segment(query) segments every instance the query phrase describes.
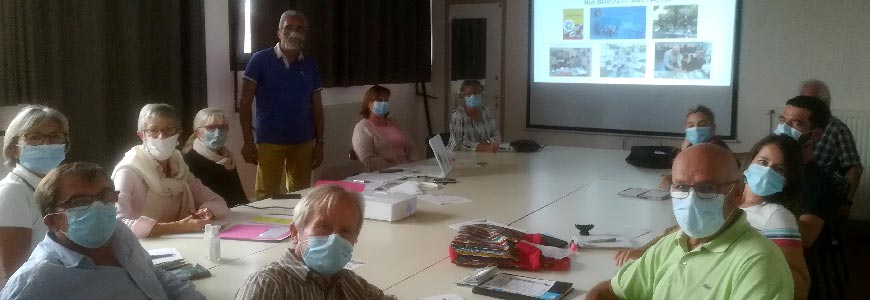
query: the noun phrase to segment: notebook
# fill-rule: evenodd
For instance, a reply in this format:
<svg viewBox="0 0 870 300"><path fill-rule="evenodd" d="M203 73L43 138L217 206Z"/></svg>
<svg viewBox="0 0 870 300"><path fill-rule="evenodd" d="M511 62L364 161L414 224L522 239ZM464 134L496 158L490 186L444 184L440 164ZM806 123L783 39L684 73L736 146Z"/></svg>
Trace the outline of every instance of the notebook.
<svg viewBox="0 0 870 300"><path fill-rule="evenodd" d="M514 300L551 300L562 299L574 289L572 283L540 279L505 273L500 273L476 287L472 288L473 293L501 299Z"/></svg>

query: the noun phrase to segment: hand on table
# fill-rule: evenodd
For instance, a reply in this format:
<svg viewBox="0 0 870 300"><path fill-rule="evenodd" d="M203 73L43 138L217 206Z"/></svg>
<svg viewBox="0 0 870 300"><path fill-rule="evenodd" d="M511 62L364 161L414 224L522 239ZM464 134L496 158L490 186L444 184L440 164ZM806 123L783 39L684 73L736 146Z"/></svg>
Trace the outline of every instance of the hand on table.
<svg viewBox="0 0 870 300"><path fill-rule="evenodd" d="M629 259L638 259L644 253L643 249L625 249L617 252L615 256L615 261L617 266L620 267L624 265Z"/></svg>

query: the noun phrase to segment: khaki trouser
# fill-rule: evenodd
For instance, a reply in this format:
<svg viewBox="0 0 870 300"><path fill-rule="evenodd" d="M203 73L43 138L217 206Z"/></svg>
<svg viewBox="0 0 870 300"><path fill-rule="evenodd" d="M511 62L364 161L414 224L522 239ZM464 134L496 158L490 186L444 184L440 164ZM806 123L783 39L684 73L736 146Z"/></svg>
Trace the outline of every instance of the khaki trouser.
<svg viewBox="0 0 870 300"><path fill-rule="evenodd" d="M282 145L262 143L258 145L258 160L255 190L256 200L265 199L281 193L280 186L282 175L286 178L286 188L288 192L292 192L307 188L311 185L311 172L313 151L315 143L313 140L308 142L297 144Z"/></svg>

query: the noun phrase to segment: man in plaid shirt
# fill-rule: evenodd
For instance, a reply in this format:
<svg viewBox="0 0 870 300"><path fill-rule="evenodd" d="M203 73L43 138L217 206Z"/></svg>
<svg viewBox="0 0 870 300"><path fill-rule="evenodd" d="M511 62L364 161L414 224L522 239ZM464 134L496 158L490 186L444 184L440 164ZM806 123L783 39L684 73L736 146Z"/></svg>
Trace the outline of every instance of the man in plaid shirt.
<svg viewBox="0 0 870 300"><path fill-rule="evenodd" d="M835 117L831 116L830 121L825 129L822 137L818 142L815 147L813 158L817 165L822 167L829 172L835 173L845 177L849 183L849 189L847 195L848 202L850 205L859 184L863 169L854 139L849 129L842 121ZM819 98L830 107L830 103L831 99L828 87L825 83L819 80L812 79L803 82L801 89L800 94L804 96L813 96Z"/></svg>

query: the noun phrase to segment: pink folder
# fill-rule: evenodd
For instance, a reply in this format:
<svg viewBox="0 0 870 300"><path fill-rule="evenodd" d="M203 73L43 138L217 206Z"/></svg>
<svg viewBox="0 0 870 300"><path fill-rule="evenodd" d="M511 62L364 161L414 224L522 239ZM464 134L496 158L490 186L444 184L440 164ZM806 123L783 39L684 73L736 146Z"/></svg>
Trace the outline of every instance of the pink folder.
<svg viewBox="0 0 870 300"><path fill-rule="evenodd" d="M219 234L220 239L243 240L266 241L280 241L287 238L290 234L289 227L285 226L278 226L262 224L238 224L227 229ZM278 234L273 234L266 236L260 236L270 230L274 230L279 232ZM280 233L284 228L287 228L286 232Z"/></svg>
<svg viewBox="0 0 870 300"><path fill-rule="evenodd" d="M336 181L320 180L315 183L315 187L317 186L329 184L336 184L345 188L346 189L360 193L364 191L365 189L365 184L351 182L341 181Z"/></svg>

